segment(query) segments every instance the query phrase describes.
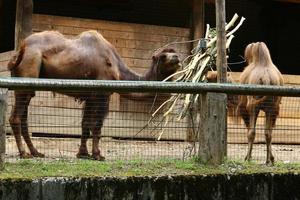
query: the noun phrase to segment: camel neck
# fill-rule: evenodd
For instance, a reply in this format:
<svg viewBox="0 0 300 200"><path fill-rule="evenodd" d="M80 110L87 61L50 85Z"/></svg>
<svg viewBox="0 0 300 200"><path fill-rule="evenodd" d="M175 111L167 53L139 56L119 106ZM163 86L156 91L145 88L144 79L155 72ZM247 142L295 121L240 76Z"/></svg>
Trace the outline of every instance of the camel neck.
<svg viewBox="0 0 300 200"><path fill-rule="evenodd" d="M144 80L143 76L142 76L139 74L138 74L132 70L125 64L123 62L119 62L119 68L120 76L120 80L131 80L133 81Z"/></svg>

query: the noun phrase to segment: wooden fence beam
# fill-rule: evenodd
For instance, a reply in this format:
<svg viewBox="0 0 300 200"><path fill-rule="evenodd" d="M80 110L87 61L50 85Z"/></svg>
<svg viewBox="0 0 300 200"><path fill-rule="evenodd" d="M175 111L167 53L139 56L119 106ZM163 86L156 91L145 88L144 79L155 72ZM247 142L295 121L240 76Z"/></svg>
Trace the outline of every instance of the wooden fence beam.
<svg viewBox="0 0 300 200"><path fill-rule="evenodd" d="M5 157L5 153L6 147L5 148L6 142L5 123L6 122L5 117L6 119L7 101L7 89L2 89L1 87L0 92L0 170L4 168Z"/></svg>
<svg viewBox="0 0 300 200"><path fill-rule="evenodd" d="M16 9L16 13L15 32L15 47L16 51L18 49L20 45L22 40L31 34L32 30L32 21L33 5L33 1L31 0L17 0Z"/></svg>

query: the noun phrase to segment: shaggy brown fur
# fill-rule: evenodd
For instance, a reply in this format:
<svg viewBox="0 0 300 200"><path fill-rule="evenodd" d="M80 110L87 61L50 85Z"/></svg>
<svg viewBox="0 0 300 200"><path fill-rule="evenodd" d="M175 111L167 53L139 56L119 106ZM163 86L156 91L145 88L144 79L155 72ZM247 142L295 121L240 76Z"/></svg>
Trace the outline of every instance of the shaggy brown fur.
<svg viewBox="0 0 300 200"><path fill-rule="evenodd" d="M260 110L264 111L266 119L265 122L265 135L267 147L267 153L266 164L274 164L274 156L272 155L271 144L272 134L272 130L275 125L276 119L279 113L279 105L282 97L272 96L240 96L239 101L237 114L241 116L248 130L248 151L245 160L250 160L254 141L255 137L255 130L257 118ZM252 43L247 46L245 50L245 58L248 64L240 76L240 83L245 84L275 85L283 85L284 83L283 78L280 72L277 68L273 63L268 49L265 43L261 42Z"/></svg>
<svg viewBox="0 0 300 200"><path fill-rule="evenodd" d="M8 66L12 76L19 77L44 78L79 79L121 80L162 80L176 71L179 67L179 57L173 49L166 49L152 57L152 64L148 72L142 76L134 72L126 66L114 47L96 31L88 31L84 32L74 39L68 39L58 32L54 31L44 31L46 32L36 33L26 38L16 56L11 59ZM99 148L99 141L104 118L108 114L109 96L107 93L85 92L80 94L70 93L63 93L85 102L82 123L82 134L81 143L77 157L89 157L86 143L91 131L93 139L92 155L95 160L104 160ZM32 143L28 131L28 124L27 122L28 108L31 98L35 96L35 91L15 91L15 103L9 120L13 131L21 158L36 157L44 157L44 155L38 152ZM30 151L30 155L26 152L21 140L21 133Z"/></svg>

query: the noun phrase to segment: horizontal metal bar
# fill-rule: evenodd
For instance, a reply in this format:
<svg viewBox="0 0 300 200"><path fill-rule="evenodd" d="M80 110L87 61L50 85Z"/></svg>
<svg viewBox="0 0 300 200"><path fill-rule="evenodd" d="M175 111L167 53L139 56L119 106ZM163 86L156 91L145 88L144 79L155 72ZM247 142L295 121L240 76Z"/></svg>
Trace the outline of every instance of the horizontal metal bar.
<svg viewBox="0 0 300 200"><path fill-rule="evenodd" d="M287 96L300 96L300 87L288 86L253 85L211 83L171 82L149 81L125 81L103 80L81 80L59 79L44 79L22 78L0 78L0 88L7 88L11 90L33 90L56 91L64 92L65 91L86 91L109 92L142 92L165 93L196 93L211 92L233 94L262 95Z"/></svg>

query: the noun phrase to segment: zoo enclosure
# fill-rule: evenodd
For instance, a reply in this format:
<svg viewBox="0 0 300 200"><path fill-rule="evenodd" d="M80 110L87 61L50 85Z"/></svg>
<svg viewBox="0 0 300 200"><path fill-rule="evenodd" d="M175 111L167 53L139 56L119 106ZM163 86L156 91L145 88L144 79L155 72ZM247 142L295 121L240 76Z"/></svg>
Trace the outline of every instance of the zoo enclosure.
<svg viewBox="0 0 300 200"><path fill-rule="evenodd" d="M271 95L290 96L284 102L283 108L280 115L278 130L275 129L273 142L279 144L286 144L277 148L278 154L285 153L279 160L286 161L299 161L299 143L300 135L298 134L299 128L297 124L299 118L298 111L299 105L298 98L290 98L300 96L300 88L294 87L255 86L249 85L201 83L202 84L193 83L151 82L107 81L68 80L5 78L0 79L0 87L12 90L26 90L26 89L42 91L74 91L72 92L87 91L116 92L123 93L131 92L152 93L193 93L202 94L210 92L215 93L262 95ZM146 151L147 157L142 153L137 156L140 158L150 158L158 159L161 157L184 158L185 150L190 147L190 143L184 141L184 137L178 137L174 145L169 145L174 141L174 137L166 138L162 141L153 141L156 138L150 137L152 141L150 145L143 149L137 149L141 142L146 141L150 138L141 137L135 146L131 145L132 140L123 141L122 144L129 144L119 149L111 150L113 142L108 144L107 151L112 155L114 155L112 159L134 159L137 155L129 154L121 154L117 151L125 152L127 147L131 151ZM225 140L227 147L221 154L226 156L226 150L228 151L227 156L233 158L242 158L242 156L238 156L238 152L246 148L246 131L243 124L233 124L230 120L227 127L228 134ZM172 125L167 128L171 134L180 131L186 131L186 129L191 128L185 120L181 125ZM16 158L18 154L9 152L11 146L7 148L8 158ZM108 117L114 121L119 120L128 122L130 118L121 119L116 119L116 114ZM254 159L261 160L260 157L264 157L263 148L259 147L259 155ZM129 128L135 127L136 120L142 116L137 114L137 118L131 118L133 124ZM127 125L121 123L119 129L120 134L115 136L122 138L122 126ZM75 146L71 146L75 155L79 141L77 138ZM56 135L44 133L44 137L51 139ZM265 142L262 137L258 135L258 145ZM172 153L174 146L179 146L180 152ZM43 152L47 151L48 145L38 145L43 148ZM62 143L59 151L69 147ZM16 145L11 136L6 138L14 142L9 145ZM60 140L55 140L54 145L59 146ZM35 141L39 143L41 138L36 136ZM63 153L59 152L59 158L64 157ZM117 140L116 146L121 145L120 140ZM137 140L139 137L130 137L130 139ZM157 151L165 151L161 154L154 153ZM42 110L43 105L36 109ZM146 118L144 122L144 124L148 123ZM68 116L72 118L72 112ZM225 121L227 118L219 119ZM209 135L211 133L200 133ZM167 147L162 148L166 143ZM52 98L47 95L47 99ZM264 129L259 126L259 130ZM197 144L195 149L198 150ZM58 113L55 117L59 117ZM244 135L240 135L243 131ZM58 158L56 156L50 158ZM28 127L31 129L35 127Z"/></svg>

